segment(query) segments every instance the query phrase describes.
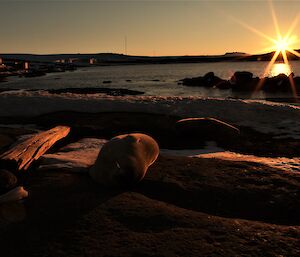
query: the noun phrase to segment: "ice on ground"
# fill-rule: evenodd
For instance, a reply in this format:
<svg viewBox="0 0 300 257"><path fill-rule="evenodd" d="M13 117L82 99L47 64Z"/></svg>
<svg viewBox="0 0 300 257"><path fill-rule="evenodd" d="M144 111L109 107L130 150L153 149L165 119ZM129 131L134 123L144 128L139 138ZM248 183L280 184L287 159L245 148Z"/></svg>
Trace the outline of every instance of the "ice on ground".
<svg viewBox="0 0 300 257"><path fill-rule="evenodd" d="M101 148L108 140L93 138L85 138L73 143L72 143L62 148L59 152L51 154L44 154L41 158L41 162L38 170L55 170L71 172L82 173L87 172L90 167L94 164Z"/></svg>
<svg viewBox="0 0 300 257"><path fill-rule="evenodd" d="M207 141L204 148L198 149L188 149L174 150L164 149L160 149L160 154L179 156L196 156L202 154L219 152L223 152L226 151L222 148L218 147L216 142L212 141Z"/></svg>
<svg viewBox="0 0 300 257"><path fill-rule="evenodd" d="M161 153L166 155L179 156L195 157L204 158L212 158L232 161L247 162L257 163L270 166L271 167L279 169L286 171L293 171L300 172L300 158L296 157L294 158L278 157L274 158L270 157L260 157L253 155L248 155L227 151L216 151L212 148L207 147L206 149L190 150L189 149L183 150L177 150L161 149Z"/></svg>
<svg viewBox="0 0 300 257"><path fill-rule="evenodd" d="M231 123L237 126L243 126L252 128L260 132L270 134L280 138L291 138L300 139L300 107L287 104L264 101L205 98L197 97L168 97L146 96L129 96L125 97L94 95L63 94L59 95L52 95L44 91L30 92L22 91L24 92L5 92L0 94L0 117L15 116L35 116L48 113L60 111L70 111L96 113L101 112L116 112L120 111L137 112L177 115L181 117L211 117Z"/></svg>

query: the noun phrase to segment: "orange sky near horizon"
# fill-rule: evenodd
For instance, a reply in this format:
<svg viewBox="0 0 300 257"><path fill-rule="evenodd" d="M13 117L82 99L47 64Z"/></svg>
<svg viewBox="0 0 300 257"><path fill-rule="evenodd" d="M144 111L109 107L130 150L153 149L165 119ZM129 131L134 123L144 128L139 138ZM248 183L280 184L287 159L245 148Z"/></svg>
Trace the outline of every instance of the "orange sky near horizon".
<svg viewBox="0 0 300 257"><path fill-rule="evenodd" d="M125 35L127 39L127 53L131 55L167 56L176 55L207 55L222 54L235 51L253 54L260 53L272 45L269 41L250 31L230 17L237 19L259 30L273 38L277 37L268 1L248 1L244 0L234 1L144 1L78 1L66 0L62 1L46 0L0 0L1 11L0 20L0 32L1 38L0 53L35 53L39 54L54 53L99 53L104 52L125 53ZM274 1L273 3L278 19L280 29L284 35L295 18L300 13L300 1ZM296 26L292 36L300 39L300 26ZM300 49L300 44L291 47Z"/></svg>

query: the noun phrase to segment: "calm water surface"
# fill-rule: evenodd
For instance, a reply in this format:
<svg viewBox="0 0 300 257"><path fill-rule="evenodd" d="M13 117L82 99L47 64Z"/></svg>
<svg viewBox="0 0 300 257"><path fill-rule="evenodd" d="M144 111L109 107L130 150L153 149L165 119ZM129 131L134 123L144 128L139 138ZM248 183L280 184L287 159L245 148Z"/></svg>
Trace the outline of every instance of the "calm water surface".
<svg viewBox="0 0 300 257"><path fill-rule="evenodd" d="M83 68L74 72L56 73L48 74L44 77L28 78L12 78L9 82L3 83L0 86L22 89L43 89L56 88L79 87L98 87L125 88L142 91L147 95L178 96L198 96L221 97L240 97L234 94L229 90L223 90L199 88L194 88L177 85L177 81L183 78L201 76L210 71L213 71L218 76L224 79L229 79L235 71L250 71L256 76L262 76L266 67L269 62L222 62L220 63L206 63L184 64L165 64L143 65L109 66ZM292 70L296 76L300 76L300 61L290 62L290 67L284 64L277 63L273 66L268 75L273 76L282 73L289 74ZM112 84L102 84L106 80L111 80ZM256 97L259 98L264 98L263 92Z"/></svg>

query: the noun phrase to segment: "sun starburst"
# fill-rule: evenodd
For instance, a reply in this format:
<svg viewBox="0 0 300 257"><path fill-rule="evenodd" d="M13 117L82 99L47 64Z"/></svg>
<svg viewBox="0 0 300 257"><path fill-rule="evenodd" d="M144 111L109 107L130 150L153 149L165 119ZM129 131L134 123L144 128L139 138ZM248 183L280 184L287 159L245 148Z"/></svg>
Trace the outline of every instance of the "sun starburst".
<svg viewBox="0 0 300 257"><path fill-rule="evenodd" d="M274 6L273 5L272 0L269 0L270 7L273 21L275 29L277 36L277 40L271 37L257 29L233 17L230 18L237 22L244 27L254 33L267 40L273 45L263 50L269 50L274 52L273 56L263 72L263 77L258 84L255 90L255 92L259 91L262 87L264 83L265 79L264 79L269 73L272 67L276 61L280 54L281 54L284 64L289 65L288 55L287 52L300 58L300 54L293 49L295 45L300 42L295 35L292 35L294 28L297 26L300 15L300 12L293 21L286 34L282 36ZM292 76L289 76L289 79L291 86L292 91L295 98L297 97L297 92L294 81Z"/></svg>

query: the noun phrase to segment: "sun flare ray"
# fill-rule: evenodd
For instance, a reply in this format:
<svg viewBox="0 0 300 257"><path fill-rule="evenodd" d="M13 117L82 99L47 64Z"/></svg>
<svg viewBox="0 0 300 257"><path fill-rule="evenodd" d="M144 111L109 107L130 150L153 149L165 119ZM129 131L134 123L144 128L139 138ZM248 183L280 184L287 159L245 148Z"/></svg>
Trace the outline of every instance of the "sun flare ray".
<svg viewBox="0 0 300 257"><path fill-rule="evenodd" d="M293 54L300 58L300 53L298 53L298 52L294 50L289 48L288 51Z"/></svg>
<svg viewBox="0 0 300 257"><path fill-rule="evenodd" d="M290 76L292 75L288 76L292 91L294 98L297 98L297 90L292 76ZM284 62L287 65L289 65L289 62L287 56L286 51L283 51L282 54Z"/></svg>
<svg viewBox="0 0 300 257"><path fill-rule="evenodd" d="M277 35L277 36L280 40L282 38L279 26L277 17L275 11L272 0L269 0L269 3L271 11L274 24Z"/></svg>
<svg viewBox="0 0 300 257"><path fill-rule="evenodd" d="M230 16L231 19L238 23L245 28L262 37L266 39L272 43L274 43L277 41L275 40L269 36L260 31L253 27L236 18L232 16Z"/></svg>
<svg viewBox="0 0 300 257"><path fill-rule="evenodd" d="M289 38L291 35L293 31L298 24L298 23L300 16L300 12L293 21L287 32L285 36L285 38Z"/></svg>
<svg viewBox="0 0 300 257"><path fill-rule="evenodd" d="M271 60L268 64L263 73L263 77L259 80L259 82L254 91L254 94L258 92L263 86L265 81L266 76L269 74L270 70L275 62L277 58L280 53L280 52L278 49L273 56Z"/></svg>

